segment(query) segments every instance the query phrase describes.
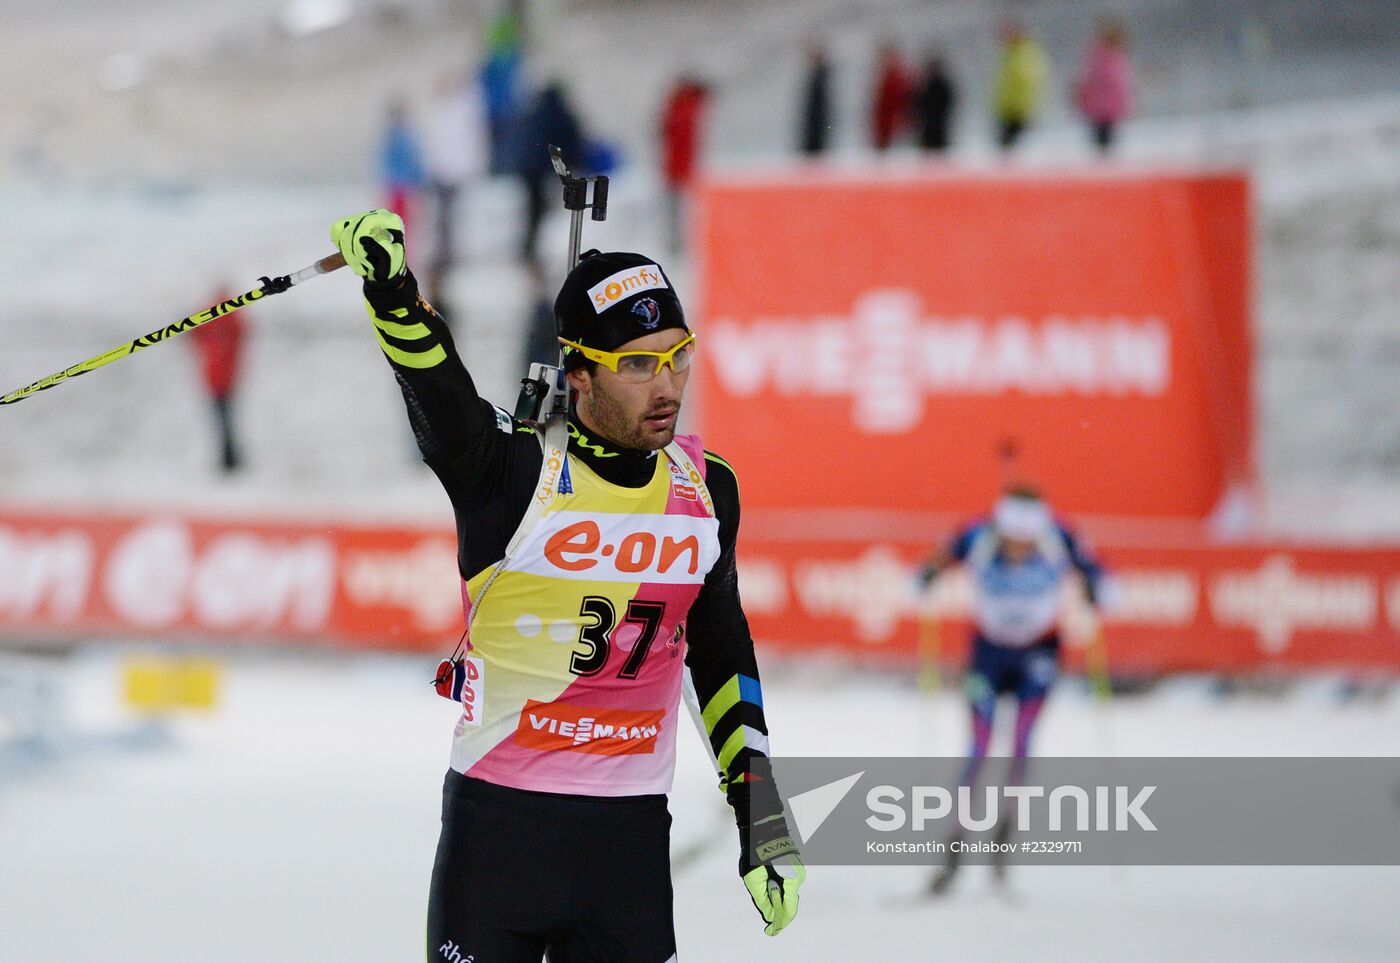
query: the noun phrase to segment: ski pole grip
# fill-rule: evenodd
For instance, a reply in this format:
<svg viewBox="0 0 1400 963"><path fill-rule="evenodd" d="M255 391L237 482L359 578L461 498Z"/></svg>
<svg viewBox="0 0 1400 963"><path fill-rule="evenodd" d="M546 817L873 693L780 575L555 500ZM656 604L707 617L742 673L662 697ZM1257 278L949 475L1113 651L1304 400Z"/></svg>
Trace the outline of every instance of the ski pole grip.
<svg viewBox="0 0 1400 963"><path fill-rule="evenodd" d="M329 273L344 267L346 263L342 254L336 252L293 274L273 279L268 277L262 279L265 283L264 294L280 293L291 287L323 274Z"/></svg>

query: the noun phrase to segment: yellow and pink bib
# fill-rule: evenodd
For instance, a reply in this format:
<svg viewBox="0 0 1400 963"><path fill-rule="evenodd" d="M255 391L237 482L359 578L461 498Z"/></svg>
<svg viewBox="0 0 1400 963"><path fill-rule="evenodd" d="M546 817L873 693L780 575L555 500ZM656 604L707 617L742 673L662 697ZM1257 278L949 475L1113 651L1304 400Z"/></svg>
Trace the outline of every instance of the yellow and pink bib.
<svg viewBox="0 0 1400 963"><path fill-rule="evenodd" d="M578 459L567 458L563 423L553 422L544 434L544 464L531 506L501 561L462 584L468 630L461 717L455 729L451 766L459 772L497 784L530 790L607 796L664 793L671 787L685 646L683 620L719 555L718 524L703 474L704 454L697 436L679 436L656 457L656 470L649 484L635 489L611 485Z"/></svg>

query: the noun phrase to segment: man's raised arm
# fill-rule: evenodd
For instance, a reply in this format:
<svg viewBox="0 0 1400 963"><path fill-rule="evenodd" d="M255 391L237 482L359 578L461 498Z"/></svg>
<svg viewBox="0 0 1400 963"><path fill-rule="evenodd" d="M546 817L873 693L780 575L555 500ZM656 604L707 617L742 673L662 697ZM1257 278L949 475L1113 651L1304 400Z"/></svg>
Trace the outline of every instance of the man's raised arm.
<svg viewBox="0 0 1400 963"><path fill-rule="evenodd" d="M398 214L378 209L337 221L331 228L331 238L354 271L364 278L364 297L381 350L389 362L402 391L412 426L425 461L440 474L472 449L483 433L497 426L495 409L480 396L457 352L448 326L419 293L416 279L407 267L403 224Z"/></svg>

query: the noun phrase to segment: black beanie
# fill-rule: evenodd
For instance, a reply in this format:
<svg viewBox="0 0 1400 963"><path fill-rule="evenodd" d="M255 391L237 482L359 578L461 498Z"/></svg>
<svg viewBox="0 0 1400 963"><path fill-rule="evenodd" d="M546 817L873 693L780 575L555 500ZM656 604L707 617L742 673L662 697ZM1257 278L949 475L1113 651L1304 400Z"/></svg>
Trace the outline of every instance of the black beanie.
<svg viewBox="0 0 1400 963"><path fill-rule="evenodd" d="M565 280L555 301L554 313L564 338L591 348L612 351L632 340L660 330L678 328L688 330L680 302L666 274L654 260L636 253L618 252L601 253L592 249L582 255L579 262ZM565 349L566 369L578 368L588 361L579 352Z"/></svg>

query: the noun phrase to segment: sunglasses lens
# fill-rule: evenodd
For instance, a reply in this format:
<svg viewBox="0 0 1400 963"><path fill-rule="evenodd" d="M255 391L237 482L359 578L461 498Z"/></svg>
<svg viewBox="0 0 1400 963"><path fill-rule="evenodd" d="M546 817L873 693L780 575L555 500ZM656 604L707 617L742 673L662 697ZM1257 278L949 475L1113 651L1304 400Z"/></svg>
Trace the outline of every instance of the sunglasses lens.
<svg viewBox="0 0 1400 963"><path fill-rule="evenodd" d="M672 367L673 371L678 372L684 371L690 367L693 358L694 350L694 342L692 341L676 352L672 357Z"/></svg>
<svg viewBox="0 0 1400 963"><path fill-rule="evenodd" d="M656 357L651 355L623 355L618 358L617 373L621 379L631 382L643 382L648 380L656 374L658 367Z"/></svg>
<svg viewBox="0 0 1400 963"><path fill-rule="evenodd" d="M645 382L659 374L662 366L668 363L665 356L654 353L625 353L617 356L616 372L621 380L636 383ZM682 347L670 354L669 364L674 372L682 372L690 367L695 343L691 340Z"/></svg>

